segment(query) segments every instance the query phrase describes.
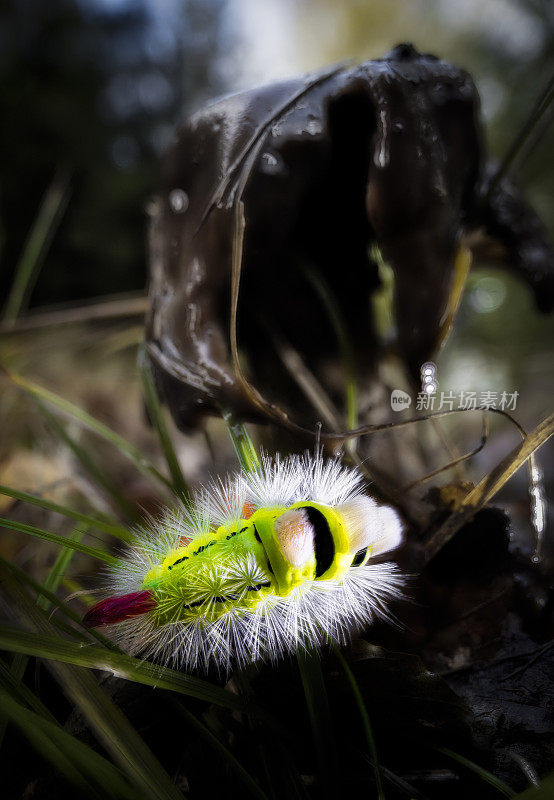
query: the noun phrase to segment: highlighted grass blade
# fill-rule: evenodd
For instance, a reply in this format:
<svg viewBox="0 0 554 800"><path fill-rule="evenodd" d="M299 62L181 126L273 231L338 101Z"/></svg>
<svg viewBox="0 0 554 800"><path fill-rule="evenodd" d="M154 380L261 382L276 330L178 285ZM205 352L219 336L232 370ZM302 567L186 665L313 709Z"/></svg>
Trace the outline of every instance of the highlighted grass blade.
<svg viewBox="0 0 554 800"><path fill-rule="evenodd" d="M533 787L526 790L516 796L515 800L551 800L554 795L554 773L551 773L543 779L538 787Z"/></svg>
<svg viewBox="0 0 554 800"><path fill-rule="evenodd" d="M338 773L337 767L338 763L337 754L333 731L333 724L320 661L317 654L302 651L297 654L297 659L309 714L316 750L322 793L322 797L333 797L336 793L338 785L337 777Z"/></svg>
<svg viewBox="0 0 554 800"><path fill-rule="evenodd" d="M48 660L48 668L71 701L80 709L98 740L126 775L140 796L155 800L183 800L183 796L174 785L164 769L119 708L98 683L91 671L79 669L66 663ZM54 629L43 611L35 605L4 567L0 572L4 591L9 595L14 607L22 620L33 632L13 631L15 639L26 635L40 639L46 637L63 646L79 650L83 646L51 635ZM27 651L28 655L41 656L37 648ZM106 656L111 654L108 650L101 650Z"/></svg>
<svg viewBox="0 0 554 800"><path fill-rule="evenodd" d="M124 527L112 524L100 518L81 513L69 507L49 501L35 495L6 486L0 484L0 495L4 495L59 514L103 531L115 537L124 541L131 541L133 538L132 534Z"/></svg>
<svg viewBox="0 0 554 800"><path fill-rule="evenodd" d="M467 758L456 752L444 747L434 747L437 751L453 759L476 774L484 781L496 788L500 792L507 797L513 798L517 795L508 785L487 770Z"/></svg>
<svg viewBox="0 0 554 800"><path fill-rule="evenodd" d="M368 746L371 762L373 767L377 792L377 800L385 800L385 796L380 765L372 729L367 710L356 680L352 671L346 660L338 647L334 647L334 651L348 680L361 716L365 735Z"/></svg>
<svg viewBox="0 0 554 800"><path fill-rule="evenodd" d="M207 681L130 656L95 646L86 646L54 636L18 630L5 626L0 626L0 649L61 662L91 669L99 669L129 680L149 686L168 690L235 710L245 710L244 701L237 695ZM248 710L253 713L252 708Z"/></svg>
<svg viewBox="0 0 554 800"><path fill-rule="evenodd" d="M0 367L0 374L9 380L27 394L37 400L43 401L52 406L57 410L75 419L82 425L112 444L130 460L140 472L148 477L153 478L167 488L172 488L172 484L151 462L144 453L110 428L82 409L57 394L22 377L8 372L5 368Z"/></svg>
<svg viewBox="0 0 554 800"><path fill-rule="evenodd" d="M45 195L21 256L17 264L12 285L3 314L3 321L9 325L13 324L21 311L25 306L34 286L44 259L51 242L65 211L69 198L69 182L67 174L60 172L55 177Z"/></svg>
<svg viewBox="0 0 554 800"><path fill-rule="evenodd" d="M57 437L61 441L72 451L87 473L97 485L102 490L109 496L122 515L131 521L136 521L138 510L124 496L119 487L97 464L88 450L72 437L56 417L49 411L45 405L39 402L38 407Z"/></svg>
<svg viewBox="0 0 554 800"><path fill-rule="evenodd" d="M36 527L7 519L0 518L0 526L15 531L29 534L54 543L80 552L111 565L117 565L118 559L106 551L90 546L85 545L78 541L73 540L57 535Z"/></svg>
<svg viewBox="0 0 554 800"><path fill-rule="evenodd" d="M162 408L154 382L149 362L143 346L139 350L138 362L142 380L144 398L150 418L155 429L173 482L173 488L178 497L187 505L190 500L190 494L185 480L168 431Z"/></svg>
<svg viewBox="0 0 554 800"><path fill-rule="evenodd" d="M228 431L232 441L240 464L244 472L259 472L261 467L256 450L244 424L236 421L230 411L224 411L222 415L226 423Z"/></svg>
<svg viewBox="0 0 554 800"><path fill-rule="evenodd" d="M125 780L121 771L105 758L69 734L56 722L26 708L4 691L0 691L0 710L23 734L34 748L61 773L63 777L71 782L85 795L95 798L112 798L119 800L134 800L140 797L147 800L145 795L137 795L137 791Z"/></svg>

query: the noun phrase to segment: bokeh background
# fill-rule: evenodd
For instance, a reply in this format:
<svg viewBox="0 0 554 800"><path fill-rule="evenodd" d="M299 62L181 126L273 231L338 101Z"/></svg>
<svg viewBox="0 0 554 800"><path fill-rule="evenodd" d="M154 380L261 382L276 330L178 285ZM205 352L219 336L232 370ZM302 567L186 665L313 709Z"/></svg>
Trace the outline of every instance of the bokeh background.
<svg viewBox="0 0 554 800"><path fill-rule="evenodd" d="M5 364L87 408L147 449L154 441L144 419L135 364L136 346L141 334L141 313L118 318L66 314L98 298L116 297L118 302L143 298L147 277L147 207L156 186L159 160L180 120L212 97L337 62L378 57L400 41L409 41L469 70L480 91L490 153L501 160L554 69L554 3L543 0L189 0L4 0L0 1L0 265L0 293L6 299L41 207L52 200L58 209L56 221L21 304L20 312L56 311L51 325L2 331L1 355ZM530 429L549 412L554 391L553 320L536 313L528 290L509 274L478 263L471 275L453 333L439 358L440 388L519 391L517 418ZM3 422L0 440L0 467L3 482L46 491L71 473L73 482L80 477L67 454L49 438L42 418L31 411L19 393L3 389L0 401ZM544 117L515 166L515 174L554 237L554 130L551 113ZM203 477L210 461L200 436L178 437L185 473L193 481ZM486 451L475 460L476 474L490 468L518 441L515 431L497 424ZM475 445L476 428L474 421L457 436L461 451ZM551 449L541 454L548 484L553 484ZM521 471L518 503L525 508L526 484ZM146 500L129 476L128 492ZM109 462L119 479L124 480L124 468Z"/></svg>

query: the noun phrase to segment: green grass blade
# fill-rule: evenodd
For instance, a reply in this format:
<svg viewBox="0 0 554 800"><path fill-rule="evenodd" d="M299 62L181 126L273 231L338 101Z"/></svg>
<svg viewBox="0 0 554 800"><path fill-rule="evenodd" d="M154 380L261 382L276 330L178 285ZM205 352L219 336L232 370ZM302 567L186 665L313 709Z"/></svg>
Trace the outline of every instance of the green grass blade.
<svg viewBox="0 0 554 800"><path fill-rule="evenodd" d="M0 518L0 526L15 531L29 534L54 543L80 552L111 565L117 565L118 559L106 551L91 546L85 545L80 542L69 539L67 537L59 536L34 526L7 519Z"/></svg>
<svg viewBox="0 0 554 800"><path fill-rule="evenodd" d="M323 795L331 797L336 792L338 785L337 777L338 773L337 767L338 763L331 713L323 676L320 660L316 653L301 651L296 655L309 714L318 762L320 779Z"/></svg>
<svg viewBox="0 0 554 800"><path fill-rule="evenodd" d="M353 673L339 648L335 646L334 651L336 656L340 663L352 690L361 717L365 735L374 772L377 794L377 800L385 800L385 796L381 770L374 738L372 728L364 701Z"/></svg>
<svg viewBox="0 0 554 800"><path fill-rule="evenodd" d="M56 606L69 619L75 623L82 626L82 621L80 616L48 589L36 581L22 569L0 557L0 564L14 574L22 584L26 584L36 592L38 596L44 598L48 604ZM89 636L94 638L101 644L110 649L120 652L119 648L105 636L95 629L84 629ZM37 606L45 608L41 604L37 601Z"/></svg>
<svg viewBox="0 0 554 800"><path fill-rule="evenodd" d="M188 724L195 729L202 738L226 761L230 768L244 785L248 793L259 800L268 800L268 796L240 763L233 754L219 739L209 728L202 723L179 701L176 705L181 715L186 719Z"/></svg>
<svg viewBox="0 0 554 800"><path fill-rule="evenodd" d="M63 548L58 554L45 583L45 590L53 594L57 589L65 571L67 568L75 551L68 548ZM11 673L16 681L22 681L28 661L27 657L21 654L16 654L11 666ZM7 722L7 717L0 714L0 747L1 747L5 734ZM38 605L46 611L50 606L50 601L46 598L44 594L40 593L36 601ZM82 529L78 528L71 535L72 539L79 541L83 533Z"/></svg>
<svg viewBox="0 0 554 800"><path fill-rule="evenodd" d="M53 565L44 584L44 588L51 593L55 593L59 587L64 575L70 564L75 551L65 546L57 555ZM71 541L80 542L88 527L83 524L74 529L70 536ZM37 600L37 604L46 611L50 608L50 601L42 594Z"/></svg>
<svg viewBox="0 0 554 800"><path fill-rule="evenodd" d="M5 666L0 663L0 683L7 690L0 693L0 710L27 735L31 742L40 751L39 745L43 743L42 737L34 738L33 733L41 732L56 746L57 750L66 756L90 785L99 791L91 791L94 797L136 798L136 792L127 782L120 771L112 763L64 730L32 691L19 682L13 680ZM48 758L48 751L40 753ZM62 769L64 777L68 777Z"/></svg>
<svg viewBox="0 0 554 800"><path fill-rule="evenodd" d="M5 323L13 324L26 303L33 289L41 267L50 244L66 209L70 194L68 176L64 173L60 173L54 179L45 195L21 256L16 266L13 282L3 313L3 319Z"/></svg>
<svg viewBox="0 0 554 800"><path fill-rule="evenodd" d="M20 376L8 372L0 366L0 373L28 395L36 400L43 401L52 406L57 410L75 419L82 425L113 445L134 464L138 471L150 478L154 478L166 488L172 489L171 483L150 461L144 453L110 428L85 411L59 395Z"/></svg>
<svg viewBox="0 0 554 800"><path fill-rule="evenodd" d="M222 415L226 423L229 434L233 444L240 464L244 472L260 472L261 467L256 450L244 424L234 420L232 412L225 410Z"/></svg>
<svg viewBox="0 0 554 800"><path fill-rule="evenodd" d="M153 800L183 800L183 796L174 785L157 759L143 741L120 709L100 686L90 670L79 669L67 663L49 660L47 666L70 700L80 709L98 740L126 775L139 794ZM37 607L4 567L0 573L4 590L9 596L14 608L22 620L31 631L31 637L51 639L61 647L87 650L80 645L52 635L53 629L43 610ZM28 635L29 631L13 631L15 638ZM26 654L41 657L36 648ZM111 651L101 650L106 656Z"/></svg>
<svg viewBox="0 0 554 800"><path fill-rule="evenodd" d="M57 418L39 401L38 407L57 437L71 450L92 479L112 500L126 518L133 521L137 520L137 510L123 495L118 486L96 463L86 448L71 436Z"/></svg>
<svg viewBox="0 0 554 800"><path fill-rule="evenodd" d="M244 701L237 695L205 680L126 655L93 645L84 647L79 643L48 635L43 635L11 628L6 626L0 626L0 649L57 661L77 666L107 671L119 677L149 686L168 690L235 710L245 711ZM249 712L254 713L253 709L249 705Z"/></svg>
<svg viewBox="0 0 554 800"><path fill-rule="evenodd" d="M55 718L38 697L23 683L19 677L15 676L11 668L8 667L4 661L0 659L0 684L17 702L22 704L34 712L55 723Z"/></svg>
<svg viewBox="0 0 554 800"><path fill-rule="evenodd" d="M13 724L17 726L33 747L49 762L71 783L78 789L82 796L99 798L100 796L77 768L71 758L59 748L53 730L57 727L22 706L14 700L5 691L0 691L0 710Z"/></svg>
<svg viewBox="0 0 554 800"><path fill-rule="evenodd" d="M149 361L143 347L140 347L138 356L139 370L141 375L144 397L149 416L156 431L165 460L173 482L173 488L178 497L187 505L190 501L190 494L185 480L167 428L162 408L155 385Z"/></svg>
<svg viewBox="0 0 554 800"><path fill-rule="evenodd" d="M342 362L344 366L345 384L345 400L347 423L347 429L355 429L358 424L358 399L356 371L356 361L353 348L348 336L346 325L339 306L328 285L321 275L312 269L306 269L305 273L307 278L320 300L326 312L336 337Z"/></svg>
<svg viewBox="0 0 554 800"><path fill-rule="evenodd" d="M112 524L100 518L81 513L69 507L49 501L35 495L6 486L0 484L0 494L41 508L45 510L54 512L103 531L121 540L130 542L133 538L132 534L127 530L121 526Z"/></svg>
<svg viewBox="0 0 554 800"><path fill-rule="evenodd" d="M467 758L456 752L444 747L433 747L439 752L456 761L473 772L484 781L491 785L507 797L513 798L517 795L508 785L487 770Z"/></svg>

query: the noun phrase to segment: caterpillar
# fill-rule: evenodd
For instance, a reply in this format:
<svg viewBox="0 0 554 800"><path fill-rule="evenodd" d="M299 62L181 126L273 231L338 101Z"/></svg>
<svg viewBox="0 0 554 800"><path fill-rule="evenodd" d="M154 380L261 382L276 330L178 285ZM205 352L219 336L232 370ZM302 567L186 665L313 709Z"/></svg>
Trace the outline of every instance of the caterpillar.
<svg viewBox="0 0 554 800"><path fill-rule="evenodd" d="M247 474L240 472L202 488L189 506L170 511L137 532L136 542L112 569L107 582L109 596L90 609L82 620L87 627L109 626L113 640L129 654L140 654L185 670L208 670L212 665L223 671L262 659L273 661L290 652L331 642L346 643L353 632L379 618L389 618L388 603L402 594L402 572L392 563L372 563L373 558L401 545L403 526L395 509L381 505L364 493L361 473L334 460L306 454L283 458L263 456L260 471Z"/></svg>

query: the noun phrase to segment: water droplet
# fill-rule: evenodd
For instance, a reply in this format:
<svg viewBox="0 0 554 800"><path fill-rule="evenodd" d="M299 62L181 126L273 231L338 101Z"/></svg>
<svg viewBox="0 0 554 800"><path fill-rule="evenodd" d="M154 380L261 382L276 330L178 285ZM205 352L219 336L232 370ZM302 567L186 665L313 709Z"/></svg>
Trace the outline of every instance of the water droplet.
<svg viewBox="0 0 554 800"><path fill-rule="evenodd" d="M308 119L305 130L308 134L316 136L322 132L322 125L320 119L313 117ZM310 118L313 115L309 115Z"/></svg>
<svg viewBox="0 0 554 800"><path fill-rule="evenodd" d="M178 213L184 213L187 209L189 205L189 199L187 194L181 189L174 189L169 194L168 201L169 199L169 204L173 212Z"/></svg>
<svg viewBox="0 0 554 800"><path fill-rule="evenodd" d="M260 164L260 170L266 174L273 175L282 172L283 168L283 163L282 158L278 154L268 151L267 151L262 154Z"/></svg>

